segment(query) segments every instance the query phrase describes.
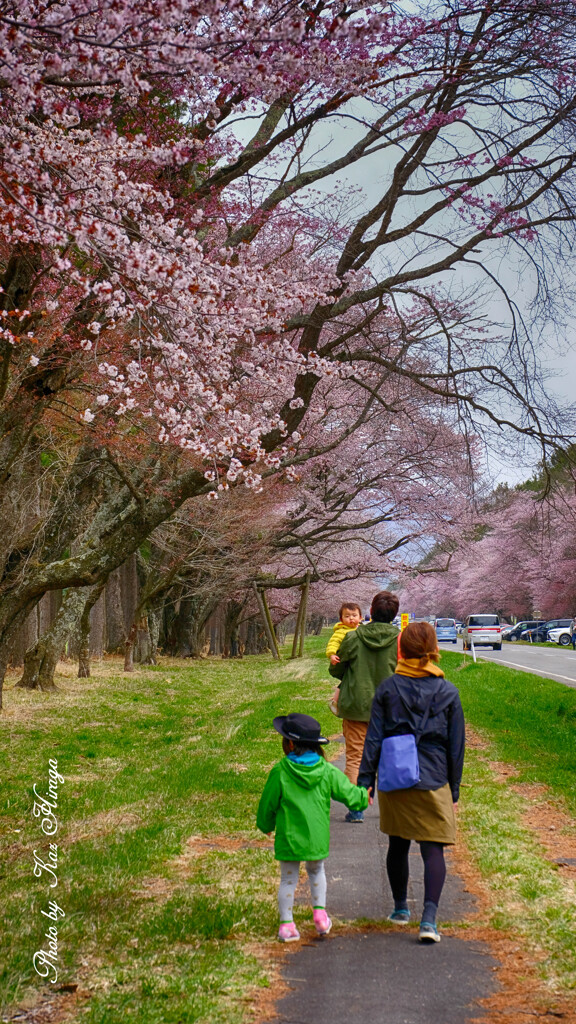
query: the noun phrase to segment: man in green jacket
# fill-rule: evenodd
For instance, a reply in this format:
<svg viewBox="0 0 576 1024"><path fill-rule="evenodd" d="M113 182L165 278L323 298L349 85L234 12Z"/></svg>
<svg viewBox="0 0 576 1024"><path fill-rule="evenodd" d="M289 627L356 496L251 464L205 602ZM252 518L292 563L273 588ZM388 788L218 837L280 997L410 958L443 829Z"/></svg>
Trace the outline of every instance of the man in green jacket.
<svg viewBox="0 0 576 1024"><path fill-rule="evenodd" d="M380 591L373 599L370 611L371 621L360 625L345 635L339 650L339 663L329 666L329 673L340 680L340 693L338 699L338 714L343 720L343 731L346 747L346 774L352 783L356 785L374 694L380 683L394 673L397 664L399 630L391 624L398 612L399 602L395 594L388 591ZM363 822L363 812L350 808L344 820L353 823Z"/></svg>

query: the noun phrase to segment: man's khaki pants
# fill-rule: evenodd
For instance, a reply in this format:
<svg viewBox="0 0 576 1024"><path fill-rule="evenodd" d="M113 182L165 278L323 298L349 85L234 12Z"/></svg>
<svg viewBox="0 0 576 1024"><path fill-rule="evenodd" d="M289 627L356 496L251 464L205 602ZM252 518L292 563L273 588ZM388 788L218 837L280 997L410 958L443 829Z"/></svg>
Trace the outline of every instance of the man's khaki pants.
<svg viewBox="0 0 576 1024"><path fill-rule="evenodd" d="M345 743L346 764L345 773L352 784L357 784L358 775L363 752L365 738L367 733L368 723L343 719L342 726Z"/></svg>

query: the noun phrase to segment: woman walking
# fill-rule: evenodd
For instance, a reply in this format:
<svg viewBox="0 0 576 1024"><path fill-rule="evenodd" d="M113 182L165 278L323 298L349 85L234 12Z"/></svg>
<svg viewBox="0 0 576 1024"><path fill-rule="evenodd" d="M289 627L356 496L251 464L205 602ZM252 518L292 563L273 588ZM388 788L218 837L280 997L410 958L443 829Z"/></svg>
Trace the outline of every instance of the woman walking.
<svg viewBox="0 0 576 1024"><path fill-rule="evenodd" d="M389 835L389 844L386 866L395 906L389 919L399 924L407 924L410 918L407 900L409 869L408 855L412 839L419 843L424 866L424 903L418 939L423 942L439 942L440 938L436 924L436 915L446 874L444 847L455 843L456 829L454 808L458 800L464 759L465 737L464 719L458 691L444 676L437 664L439 653L435 631L428 623L412 623L400 634L400 657L395 673L381 683L375 695L357 784L370 788L374 786L382 749L382 741L388 737L412 733L417 739L420 780L412 788L378 791L381 831Z"/></svg>

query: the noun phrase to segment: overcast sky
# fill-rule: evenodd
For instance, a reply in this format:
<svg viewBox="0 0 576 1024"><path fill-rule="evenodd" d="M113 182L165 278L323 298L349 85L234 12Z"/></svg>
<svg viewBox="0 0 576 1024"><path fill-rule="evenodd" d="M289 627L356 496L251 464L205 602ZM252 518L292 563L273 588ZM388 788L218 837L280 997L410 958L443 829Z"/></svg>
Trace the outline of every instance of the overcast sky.
<svg viewBox="0 0 576 1024"><path fill-rule="evenodd" d="M573 323L555 330L542 322L529 333L546 378L544 390L561 404L576 404L576 316ZM354 190L353 203L368 209L381 197L390 180L390 171L398 156L391 151L388 157L379 153L358 163L314 186L315 196L308 197L312 203L317 201L319 191L329 195L350 188ZM312 165L326 162L345 151L365 133L366 125L361 123L364 114L368 111L361 100L349 105L350 118L326 120L319 125L312 134L306 154ZM500 253L490 244L485 253L476 254L506 287L509 297L526 316L536 291L536 277L527 260L510 245ZM480 269L470 266L454 270L444 283L482 288L484 297L483 310L489 320L503 329L500 333L508 333L511 326L510 310L496 287L490 285ZM497 481L506 481L512 484L522 481L534 473L537 458L532 451L521 454L512 452L512 443L503 439L501 449L487 454L487 468ZM249 119L235 122L235 135L244 142L251 138L257 128L257 121ZM416 239L412 250L405 246L399 257L404 264L406 259L417 262L419 258L418 243ZM571 268L566 268L567 281L576 280ZM446 235L450 235L449 219L452 215L447 212ZM299 201L306 201L303 194L299 192Z"/></svg>

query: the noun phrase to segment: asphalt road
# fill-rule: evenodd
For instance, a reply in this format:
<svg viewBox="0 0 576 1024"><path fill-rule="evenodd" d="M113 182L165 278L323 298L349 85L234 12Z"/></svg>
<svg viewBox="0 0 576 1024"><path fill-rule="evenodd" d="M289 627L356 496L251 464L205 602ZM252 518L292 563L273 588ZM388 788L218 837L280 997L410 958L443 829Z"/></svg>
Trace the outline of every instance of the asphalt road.
<svg viewBox="0 0 576 1024"><path fill-rule="evenodd" d="M388 840L380 831L377 805L368 808L362 826L344 823L345 808L340 804L332 804L330 853L326 868L328 884L327 908L335 924L327 938L316 938L311 927L308 890L303 867L296 901L307 908L304 925L300 924L303 942L286 947L282 967L283 986L272 1017L267 1017L266 1024L458 1024L473 1024L479 1013L478 1000L490 995L497 987L495 975L496 964L487 945L468 937L467 932L449 926L474 917L476 902L457 873L447 851L448 872L439 910L440 944L422 945L417 940L417 927L423 900L422 862L416 843L411 846L408 900L413 922L404 928L383 923L393 906L385 869ZM359 919L370 922L366 928L347 929L346 923Z"/></svg>
<svg viewBox="0 0 576 1024"><path fill-rule="evenodd" d="M509 667L530 672L534 674L553 679L570 687L576 687L576 655L571 646L567 648L556 645L544 647L507 642L503 641L502 651L494 651L489 647L480 647L476 649L477 657L499 663ZM462 650L462 641L458 639L458 644L446 643L440 643L440 647L449 651Z"/></svg>

